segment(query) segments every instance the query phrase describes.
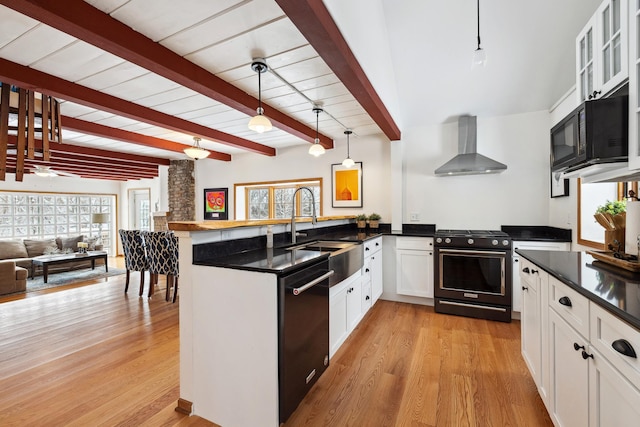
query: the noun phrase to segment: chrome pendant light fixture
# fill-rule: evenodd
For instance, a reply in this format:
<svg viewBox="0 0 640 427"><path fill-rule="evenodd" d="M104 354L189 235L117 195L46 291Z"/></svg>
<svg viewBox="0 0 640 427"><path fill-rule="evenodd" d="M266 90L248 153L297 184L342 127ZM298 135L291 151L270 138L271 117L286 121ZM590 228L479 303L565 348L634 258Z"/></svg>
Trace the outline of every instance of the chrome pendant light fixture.
<svg viewBox="0 0 640 427"><path fill-rule="evenodd" d="M259 133L263 133L272 129L272 125L269 119L264 114L261 99L261 74L267 71L268 67L264 58L254 58L251 67L254 71L258 73L258 97L259 105L256 111L257 115L250 120L248 124L249 129Z"/></svg>
<svg viewBox="0 0 640 427"><path fill-rule="evenodd" d="M342 165L347 168L351 168L355 163L350 157L350 152L349 137L353 132L349 129L348 129L344 131L344 133L347 137L347 156L348 157L343 160Z"/></svg>
<svg viewBox="0 0 640 427"><path fill-rule="evenodd" d="M210 152L205 149L201 148L199 143L202 138L194 137L194 145L183 150L186 155L192 159L197 160L205 158L209 156Z"/></svg>
<svg viewBox="0 0 640 427"><path fill-rule="evenodd" d="M480 67L486 65L487 58L485 50L481 48L480 29L479 4L479 0L477 0L477 48L473 54L472 64L472 68Z"/></svg>
<svg viewBox="0 0 640 427"><path fill-rule="evenodd" d="M314 142L309 149L308 153L316 157L317 157L325 153L325 148L320 144L319 133L318 126L319 128L319 114L324 110L316 106L312 110L316 115L316 136Z"/></svg>

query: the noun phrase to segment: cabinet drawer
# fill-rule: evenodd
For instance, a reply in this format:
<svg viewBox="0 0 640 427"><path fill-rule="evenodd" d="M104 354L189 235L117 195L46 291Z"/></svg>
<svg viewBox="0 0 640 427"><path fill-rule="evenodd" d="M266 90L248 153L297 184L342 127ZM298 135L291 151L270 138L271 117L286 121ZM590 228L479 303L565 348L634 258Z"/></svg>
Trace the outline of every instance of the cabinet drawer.
<svg viewBox="0 0 640 427"><path fill-rule="evenodd" d="M593 302L590 302L590 341L592 345L596 349L617 369L636 387L640 389L640 340L640 331L627 324ZM616 341L616 347L623 351L624 344L621 340L625 340L632 350L626 350L627 353L634 352L637 357L631 357L623 354L612 347Z"/></svg>
<svg viewBox="0 0 640 427"><path fill-rule="evenodd" d="M364 257L367 257L381 250L382 248L382 237L378 237L373 239L365 241L363 244L364 248Z"/></svg>
<svg viewBox="0 0 640 427"><path fill-rule="evenodd" d="M568 323L585 338L589 336L589 303L588 299L554 277L549 276L549 296L548 305L552 308Z"/></svg>
<svg viewBox="0 0 640 427"><path fill-rule="evenodd" d="M540 268L534 264L524 258L520 258L520 270L519 274L521 278L521 287L525 287L532 288L533 291L537 291L538 284L537 286L538 281L536 275L540 273Z"/></svg>
<svg viewBox="0 0 640 427"><path fill-rule="evenodd" d="M421 250L433 250L433 238L419 237L396 237L396 249Z"/></svg>

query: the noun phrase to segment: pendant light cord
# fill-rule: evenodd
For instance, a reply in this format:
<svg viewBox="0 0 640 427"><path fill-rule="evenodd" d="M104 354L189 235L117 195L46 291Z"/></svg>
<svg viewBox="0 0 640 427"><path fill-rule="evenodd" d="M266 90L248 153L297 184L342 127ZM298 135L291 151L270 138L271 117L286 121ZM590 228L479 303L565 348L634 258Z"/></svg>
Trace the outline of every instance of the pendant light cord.
<svg viewBox="0 0 640 427"><path fill-rule="evenodd" d="M481 43L480 34L480 26L479 7L479 0L477 0L477 48L479 51Z"/></svg>
<svg viewBox="0 0 640 427"><path fill-rule="evenodd" d="M260 110L259 114L262 114L263 108L262 110L261 99L261 74L263 71L263 69L261 65L258 70L259 86L259 110Z"/></svg>

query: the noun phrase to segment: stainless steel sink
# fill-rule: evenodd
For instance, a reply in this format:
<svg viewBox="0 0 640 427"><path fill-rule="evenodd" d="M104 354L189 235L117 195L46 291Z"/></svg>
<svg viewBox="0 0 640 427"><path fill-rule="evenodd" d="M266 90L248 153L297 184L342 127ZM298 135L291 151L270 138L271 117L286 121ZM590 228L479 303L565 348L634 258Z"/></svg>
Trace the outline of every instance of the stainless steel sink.
<svg viewBox="0 0 640 427"><path fill-rule="evenodd" d="M334 271L334 275L330 277L330 287L339 283L361 269L363 264L363 246L359 243L339 241L325 241L319 240L315 241L296 245L286 248L290 250L301 250L318 251L322 253L329 253L329 268Z"/></svg>

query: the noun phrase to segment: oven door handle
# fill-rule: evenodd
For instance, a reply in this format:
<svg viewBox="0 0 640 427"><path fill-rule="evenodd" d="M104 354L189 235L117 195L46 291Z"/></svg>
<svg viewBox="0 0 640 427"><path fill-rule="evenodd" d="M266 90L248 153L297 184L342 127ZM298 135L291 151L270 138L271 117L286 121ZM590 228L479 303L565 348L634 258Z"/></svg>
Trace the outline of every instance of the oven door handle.
<svg viewBox="0 0 640 427"><path fill-rule="evenodd" d="M292 291L293 295L297 296L298 295L319 283L335 274L335 270L331 270L319 277L297 288L293 288Z"/></svg>

